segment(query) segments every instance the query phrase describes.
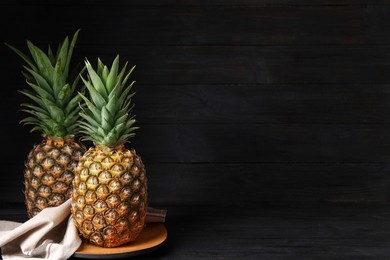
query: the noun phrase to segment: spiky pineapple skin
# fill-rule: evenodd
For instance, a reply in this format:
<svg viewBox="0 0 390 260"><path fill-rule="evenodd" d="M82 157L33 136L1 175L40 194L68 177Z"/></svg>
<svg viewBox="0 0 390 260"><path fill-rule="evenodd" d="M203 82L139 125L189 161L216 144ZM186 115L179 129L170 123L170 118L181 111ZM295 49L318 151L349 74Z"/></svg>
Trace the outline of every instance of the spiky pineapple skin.
<svg viewBox="0 0 390 260"><path fill-rule="evenodd" d="M103 147L92 147L87 152L80 160L76 172L73 185L72 202L72 206L71 210L74 222L81 235L91 243L103 247L116 247L127 243L136 239L141 232L145 224L145 219L148 201L147 198L147 181L145 168L142 162L141 157L137 155L134 149L128 150L122 145L115 148Z"/></svg>
<svg viewBox="0 0 390 260"><path fill-rule="evenodd" d="M86 150L85 146L76 142L72 139L64 140L53 140L48 138L33 147L28 156L25 166L24 176L25 192L25 202L29 219L32 218L45 208L57 206L61 204L71 197L72 189L72 184L74 177L74 172L80 159Z"/></svg>

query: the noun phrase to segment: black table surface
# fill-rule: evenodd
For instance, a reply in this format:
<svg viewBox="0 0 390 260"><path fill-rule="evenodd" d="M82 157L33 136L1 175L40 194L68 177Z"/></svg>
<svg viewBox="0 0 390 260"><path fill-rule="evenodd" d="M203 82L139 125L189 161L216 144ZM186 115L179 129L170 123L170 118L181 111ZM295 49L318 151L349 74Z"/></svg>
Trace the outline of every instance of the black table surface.
<svg viewBox="0 0 390 260"><path fill-rule="evenodd" d="M166 244L161 248L146 255L136 257L135 259L390 259L390 204L324 204L302 205L253 205L238 207L227 207L196 205L192 206L174 205L152 205L161 208L166 208L168 212L166 224L168 231L168 239ZM5 204L0 206L0 219L25 222L24 206L20 204Z"/></svg>

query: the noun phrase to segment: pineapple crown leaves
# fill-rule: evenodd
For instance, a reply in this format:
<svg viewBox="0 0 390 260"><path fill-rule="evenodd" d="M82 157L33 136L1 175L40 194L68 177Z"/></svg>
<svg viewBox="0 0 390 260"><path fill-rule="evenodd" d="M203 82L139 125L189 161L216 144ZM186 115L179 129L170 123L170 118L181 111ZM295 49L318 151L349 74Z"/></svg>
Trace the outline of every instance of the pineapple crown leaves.
<svg viewBox="0 0 390 260"><path fill-rule="evenodd" d="M78 93L85 103L85 106L80 106L82 110L79 115L83 118L80 122L80 132L84 134L83 140L90 140L96 145L101 145L113 147L126 143L129 139L135 135L134 131L138 128L133 126L136 121L131 114L133 106L131 98L134 94L130 93L135 81L127 84L129 78L135 66L126 72L127 62L119 73L119 54L113 61L111 68L109 68L98 59L98 66L96 72L92 67L88 60L85 61L87 72L87 79L81 77L89 94L89 98L82 93Z"/></svg>
<svg viewBox="0 0 390 260"><path fill-rule="evenodd" d="M50 46L49 46L47 54L28 40L27 43L32 59L14 47L5 43L13 51L25 61L27 65L22 67L26 70L22 72L30 89L21 90L20 92L29 98L33 102L21 104L22 110L29 115L20 122L26 125L33 125L32 131L39 131L51 138L70 138L79 131L76 123L79 118L79 113L80 109L78 105L82 98L77 94L76 89L80 78L79 74L72 82L69 79L69 66L79 31L78 29L70 42L68 37L59 45L55 56Z"/></svg>

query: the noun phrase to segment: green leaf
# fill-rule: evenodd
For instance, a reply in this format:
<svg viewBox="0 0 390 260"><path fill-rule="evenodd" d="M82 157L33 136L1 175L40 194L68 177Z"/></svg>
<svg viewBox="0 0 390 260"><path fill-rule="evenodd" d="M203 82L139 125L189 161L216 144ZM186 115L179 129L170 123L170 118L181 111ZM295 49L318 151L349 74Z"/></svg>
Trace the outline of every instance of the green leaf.
<svg viewBox="0 0 390 260"><path fill-rule="evenodd" d="M113 62L108 76L107 75L106 87L109 94L115 86L116 81L118 72L119 59L119 55L117 55Z"/></svg>
<svg viewBox="0 0 390 260"><path fill-rule="evenodd" d="M73 94L77 86L82 74L83 74L86 68L85 65L81 70L77 75L77 76L74 80L72 84L71 93Z"/></svg>
<svg viewBox="0 0 390 260"><path fill-rule="evenodd" d="M118 76L119 64L119 56L116 56L109 70L98 58L98 63L97 72L94 71L90 63L86 60L86 66L88 73L88 81L81 77L90 95L90 100L84 96L81 97L86 102L86 107L81 108L80 116L83 118L82 123L80 123L81 132L85 134L84 139L92 140L96 144L103 144L111 146L125 142L134 135L133 131L138 128L133 126L136 122L133 116L129 117L133 105L131 101L132 94L131 90L135 82L133 82L127 86L126 85L135 66L128 72L126 72L127 61ZM96 114L100 111L99 118Z"/></svg>
<svg viewBox="0 0 390 260"><path fill-rule="evenodd" d="M67 62L69 45L69 41L68 37L65 37L64 41L62 42L61 47L56 58L56 64L59 63L62 65L61 70L61 74L65 75L66 78L67 76L68 75L64 73L68 71L65 71L65 70Z"/></svg>
<svg viewBox="0 0 390 260"><path fill-rule="evenodd" d="M73 124L77 122L79 119L79 111L76 110L71 113L73 114L66 115L65 119L63 125L64 123L64 126L68 127Z"/></svg>
<svg viewBox="0 0 390 260"><path fill-rule="evenodd" d="M120 110L119 109L118 115L126 115L128 118L129 114L134 106L135 105L130 103L132 102L126 102L124 107Z"/></svg>
<svg viewBox="0 0 390 260"><path fill-rule="evenodd" d="M36 106L32 104L26 103L22 103L21 105L22 107L26 107L34 110L41 113L45 114L49 116L49 112L46 110L40 107Z"/></svg>
<svg viewBox="0 0 390 260"><path fill-rule="evenodd" d="M48 135L51 136L57 136L57 130L58 124L52 120L51 119L47 119L46 121L45 119L45 125L48 131Z"/></svg>
<svg viewBox="0 0 390 260"><path fill-rule="evenodd" d="M134 65L130 70L123 80L124 81L121 81L122 86L126 85L126 81L127 82L129 78L136 66ZM134 82L130 84L132 85L130 86L132 86Z"/></svg>
<svg viewBox="0 0 390 260"><path fill-rule="evenodd" d="M72 84L71 90L70 92L72 96L74 95L75 91L80 80L81 76L84 72L86 68L84 67L86 66L84 66L77 75L77 76L74 80ZM82 86L81 89L82 92L84 90L84 86ZM76 96L78 96L77 93Z"/></svg>
<svg viewBox="0 0 390 260"><path fill-rule="evenodd" d="M97 73L98 75L102 75L103 71L105 66L104 65L100 59L99 57L98 59L98 64Z"/></svg>
<svg viewBox="0 0 390 260"><path fill-rule="evenodd" d="M56 62L56 59L53 53L50 44L48 47L48 56L51 62L52 66L54 66Z"/></svg>
<svg viewBox="0 0 390 260"><path fill-rule="evenodd" d="M93 133L92 130L86 126L84 125L80 125L80 132L86 134L84 135L92 136L94 135L94 131Z"/></svg>
<svg viewBox="0 0 390 260"><path fill-rule="evenodd" d="M66 117L63 123L63 125L68 133L73 135L78 134L75 132L70 132L68 129L73 127L74 130L78 132L79 125L77 123L79 116L69 116L71 117Z"/></svg>
<svg viewBox="0 0 390 260"><path fill-rule="evenodd" d="M60 51L62 47L62 43L61 41L58 45L56 55L55 54L56 60L59 55Z"/></svg>
<svg viewBox="0 0 390 260"><path fill-rule="evenodd" d="M72 39L71 43L69 47L68 54L66 61L64 73L64 74L67 78L69 71L69 66L73 52L78 36L80 29L78 29L75 33Z"/></svg>
<svg viewBox="0 0 390 260"><path fill-rule="evenodd" d="M37 111L33 110L21 109L21 111L29 114L35 116L38 120L42 121L46 119L50 119L51 116L46 114L47 113L41 113Z"/></svg>
<svg viewBox="0 0 390 260"><path fill-rule="evenodd" d="M44 89L48 92L52 94L53 92L53 90L47 81L42 76L31 69L25 66L23 67L32 75L36 82L40 87Z"/></svg>
<svg viewBox="0 0 390 260"><path fill-rule="evenodd" d="M67 126L66 131L70 135L72 136L80 134L80 130L78 125L76 123L75 121L75 123Z"/></svg>
<svg viewBox="0 0 390 260"><path fill-rule="evenodd" d="M102 137L104 137L106 134L103 128L102 127L98 127L97 131L97 135L98 134Z"/></svg>
<svg viewBox="0 0 390 260"><path fill-rule="evenodd" d="M88 73L92 82L93 88L105 99L107 99L108 95L108 94L104 85L102 81L98 75L94 70L88 60L85 62L87 69Z"/></svg>
<svg viewBox="0 0 390 260"><path fill-rule="evenodd" d="M56 97L59 93L66 80L62 72L62 68L61 59L58 59L56 63L55 67L53 71L53 78L52 82L53 86L53 92Z"/></svg>
<svg viewBox="0 0 390 260"><path fill-rule="evenodd" d="M104 106L105 106L106 102L105 98L97 91L96 90L89 81L86 81L82 76L81 78L88 90L89 90L92 101L95 105L96 107L100 109Z"/></svg>
<svg viewBox="0 0 390 260"><path fill-rule="evenodd" d="M23 76L24 76L27 81L34 83L35 81L34 77L30 74L25 71L22 70L21 72Z"/></svg>
<svg viewBox="0 0 390 260"><path fill-rule="evenodd" d="M97 121L95 122L101 123L101 116L99 111L83 94L79 92L79 94L85 102L89 111L93 114L93 118Z"/></svg>
<svg viewBox="0 0 390 260"><path fill-rule="evenodd" d="M66 105L68 102L70 98L70 85L68 84L66 84L60 91L58 94L57 99L57 105L61 106L59 107L64 107L64 103Z"/></svg>
<svg viewBox="0 0 390 260"><path fill-rule="evenodd" d="M101 74L102 75L99 75L103 83L106 87L107 94L108 93L109 93L108 89L106 85L106 81L109 73L107 66L104 66L103 70Z"/></svg>
<svg viewBox="0 0 390 260"><path fill-rule="evenodd" d="M106 144L116 146L118 139L118 134L115 129L111 129L113 130L111 131L104 137L104 141Z"/></svg>
<svg viewBox="0 0 390 260"><path fill-rule="evenodd" d="M21 124L26 125L41 125L42 123L42 121L35 117L27 117L25 118L20 121Z"/></svg>
<svg viewBox="0 0 390 260"><path fill-rule="evenodd" d="M64 111L58 107L55 103L50 101L50 100L43 98L42 100L45 104L46 108L47 107L50 114L51 119L56 123L63 123L63 122L65 119Z"/></svg>
<svg viewBox="0 0 390 260"><path fill-rule="evenodd" d="M118 110L119 109L116 102L117 100L117 99L116 95L115 95L111 97L108 102L106 106L106 107L108 111L112 117L115 117Z"/></svg>
<svg viewBox="0 0 390 260"><path fill-rule="evenodd" d="M117 102L120 104L124 104L126 99L130 98L135 94L130 94L130 92L135 82L132 82L129 86L125 88L118 100Z"/></svg>
<svg viewBox="0 0 390 260"><path fill-rule="evenodd" d="M124 85L125 87L128 79L129 79L131 72L130 73L126 75L126 76L121 83L122 84L122 88L124 88ZM128 87L131 87L129 88L133 87L133 86L135 82L134 80L133 83L132 81Z"/></svg>
<svg viewBox="0 0 390 260"><path fill-rule="evenodd" d="M75 109L74 109L69 113L65 114L66 116L65 115L66 119L64 120L75 118L77 120L78 120L80 116L79 115L79 114L81 111L80 107L76 106Z"/></svg>
<svg viewBox="0 0 390 260"><path fill-rule="evenodd" d="M40 126L36 126L34 127L29 131L32 132L36 131L43 132L44 132L42 127Z"/></svg>
<svg viewBox="0 0 390 260"><path fill-rule="evenodd" d="M115 125L119 125L125 123L128 116L128 114L126 113L124 114L118 118L116 120L114 124Z"/></svg>
<svg viewBox="0 0 390 260"><path fill-rule="evenodd" d="M39 72L40 72L47 81L52 84L53 83L52 81L53 67L51 64L50 60L44 52L29 41L27 41L28 47L34 60L38 67Z"/></svg>
<svg viewBox="0 0 390 260"><path fill-rule="evenodd" d="M62 110L55 106L51 106L50 109L51 118L56 122L56 123L61 124L64 122L65 118L65 116Z"/></svg>
<svg viewBox="0 0 390 260"><path fill-rule="evenodd" d="M118 82L109 94L108 99L109 100L115 96L116 100L118 96L119 97L121 93L121 90L120 83ZM117 101L115 102L119 104L119 102Z"/></svg>
<svg viewBox="0 0 390 260"><path fill-rule="evenodd" d="M33 70L36 72L38 72L38 68L34 65L33 61L20 51L16 48L6 43L3 43L8 47L24 60L31 68Z"/></svg>
<svg viewBox="0 0 390 260"><path fill-rule="evenodd" d="M54 102L54 97L49 93L45 90L34 84L27 81L26 81L29 86L39 95L39 97L48 99L53 102Z"/></svg>
<svg viewBox="0 0 390 260"><path fill-rule="evenodd" d="M122 135L126 135L132 133L136 132L134 131L140 128L138 127L133 127L126 129L125 127L125 130Z"/></svg>
<svg viewBox="0 0 390 260"><path fill-rule="evenodd" d="M98 128L100 126L99 122L98 122L92 118L92 117L86 114L81 112L80 115L83 118L89 123L87 124L86 125L90 124L88 125L91 125L93 128L92 129Z"/></svg>
<svg viewBox="0 0 390 260"><path fill-rule="evenodd" d="M108 111L106 108L107 107L103 107L101 111L102 124L101 124L103 129L107 132L111 130L112 129L112 125L111 124L112 120Z"/></svg>
<svg viewBox="0 0 390 260"><path fill-rule="evenodd" d="M128 141L129 139L135 136L135 133L131 133L123 135L119 138L118 143L124 143Z"/></svg>
<svg viewBox="0 0 390 260"><path fill-rule="evenodd" d="M126 128L127 129L131 128L131 127L135 122L136 124L136 120L134 119L130 120L129 119L126 123L125 129Z"/></svg>
<svg viewBox="0 0 390 260"><path fill-rule="evenodd" d="M127 67L128 63L127 60L123 68L117 78L117 83L120 82L122 82L122 80L126 72Z"/></svg>
<svg viewBox="0 0 390 260"><path fill-rule="evenodd" d="M33 94L26 90L20 90L19 92L28 97L31 99L41 107L47 109L47 108L45 104L42 100L43 99L38 98Z"/></svg>
<svg viewBox="0 0 390 260"><path fill-rule="evenodd" d="M64 122L63 125L67 127L71 126L69 125L73 125L78 121L78 117L72 116L74 117L67 117Z"/></svg>
<svg viewBox="0 0 390 260"><path fill-rule="evenodd" d="M81 101L81 97L78 95L75 96L70 100L65 109L65 114L68 115L73 110L78 110L78 106L77 106L80 101Z"/></svg>
<svg viewBox="0 0 390 260"><path fill-rule="evenodd" d="M121 123L116 125L115 128L116 132L120 135L121 135L125 127L125 123L123 122Z"/></svg>

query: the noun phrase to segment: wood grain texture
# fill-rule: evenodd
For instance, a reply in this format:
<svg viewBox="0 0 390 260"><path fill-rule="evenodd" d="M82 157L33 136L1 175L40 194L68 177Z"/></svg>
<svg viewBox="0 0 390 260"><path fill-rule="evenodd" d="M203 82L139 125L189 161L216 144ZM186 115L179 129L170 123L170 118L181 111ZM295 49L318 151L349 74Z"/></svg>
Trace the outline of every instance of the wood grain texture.
<svg viewBox="0 0 390 260"><path fill-rule="evenodd" d="M340 123L345 124L386 124L390 123L390 108L388 100L390 100L390 84L246 84L204 85L198 84L176 85L147 85L137 81L134 88L136 94L133 99L136 105L134 111L139 122L143 124L210 124L231 123L233 118L236 124L248 123L277 124L283 123L330 124ZM0 117L8 119L0 121L0 125L16 125L23 117L24 113L17 113L20 103L27 102L23 95L15 90L25 88L22 81L18 86L14 83L7 86L13 90L7 98L0 103Z"/></svg>
<svg viewBox="0 0 390 260"><path fill-rule="evenodd" d="M389 124L248 124L178 124L148 125L138 124L141 128L129 147L134 147L147 163L169 163L173 162L194 163L200 162L205 163L231 163L298 162L354 163L368 162L389 163L390 129ZM12 146L15 139L4 139L2 144L10 149L0 151L0 155L5 162L12 163L18 162L25 157L33 145L41 140L38 134L31 135L19 126L5 126L3 131L15 137L21 144L17 146Z"/></svg>
<svg viewBox="0 0 390 260"><path fill-rule="evenodd" d="M94 65L98 56L108 63L119 53L123 59L137 65L133 78L136 82L135 110L140 128L130 146L135 147L145 163L149 180L149 196L151 206L168 209L167 224L169 235L168 244L160 250L139 259L352 259L389 259L390 134L390 46L390 1L386 0L293 0L208 0L94 1L88 0L47 3L42 1L6 0L0 3L2 30L0 39L26 51L25 40L29 39L43 47L58 42L78 28L82 29L73 61L82 61L87 57ZM16 92L26 85L20 75L21 61L4 46L0 46L0 75L5 96L0 103L0 130L3 137L0 152L0 219L26 221L22 189L23 162L33 144L41 138L18 125L23 113L16 113L24 99Z"/></svg>
<svg viewBox="0 0 390 260"><path fill-rule="evenodd" d="M18 44L26 38L45 45L58 37L63 37L63 31L74 32L76 25L82 29L81 39L87 44L104 45L275 45L340 44L344 45L355 44L378 44L382 45L390 43L390 30L387 25L390 21L388 14L390 6L347 5L335 6L334 5L317 7L284 5L270 6L260 4L254 5L189 5L183 4L174 6L170 5L154 6L150 4L139 6L130 5L124 8L115 4L94 3L89 5L82 3L51 5L17 5L3 6L3 13L16 14L24 19L19 19L3 16L0 20L14 19L13 27L4 27L3 37L13 35L12 39L3 39ZM56 26L61 27L61 31L54 31L46 24L55 18L60 7L63 13L72 13L72 19L56 19ZM36 34L23 24L25 20L29 20L36 26L40 28L40 35ZM116 24L121 24L120 29L115 30ZM111 16L106 13L115 13L115 19ZM18 34L12 34L14 30L18 30ZM33 19L39 15L40 19Z"/></svg>
<svg viewBox="0 0 390 260"><path fill-rule="evenodd" d="M322 205L322 207L298 208L269 208L259 207L255 209L250 208L239 210L229 207L175 207L171 209L172 225L167 224L173 242L162 251L146 257L143 259L150 259L157 256L163 259L168 259L175 256L179 259L198 258L235 259L243 258L248 259L255 259L260 256L264 259L286 258L295 259L365 259L369 258L386 259L390 252L387 246L389 239L389 222L388 218L389 210L387 206L369 206L348 205L330 206ZM194 245L194 250L188 250L188 245ZM202 214L198 215L201 210Z"/></svg>
<svg viewBox="0 0 390 260"><path fill-rule="evenodd" d="M117 53L121 54L122 58L138 66L134 74L134 79L145 84L257 84L261 83L270 84L293 83L335 83L339 84L352 83L390 83L389 69L390 47L386 46L378 46L374 48L370 46L140 46L136 48L130 48L126 46L105 47L99 46L79 46L75 60L81 61L85 56L95 64L99 55L105 62L113 60ZM5 81L11 80L5 74ZM0 68L4 68L4 63Z"/></svg>
<svg viewBox="0 0 390 260"><path fill-rule="evenodd" d="M258 259L259 255L263 259L352 259L387 259L390 254L389 243L389 237L390 223L389 219L390 209L389 205L367 204L346 204L340 205L318 204L307 207L270 207L264 206L239 208L219 206L166 206L169 216L166 224L169 235L166 245L161 249L136 259ZM15 214L12 219L18 218Z"/></svg>
<svg viewBox="0 0 390 260"><path fill-rule="evenodd" d="M253 84L316 83L333 83L337 84L354 83L390 83L389 69L390 47L386 46L378 46L374 48L370 46L222 46L140 46L136 48L130 48L126 46L105 47L99 46L79 46L73 61L82 61L86 56L95 65L99 56L104 62L109 63L119 52L123 60L129 60L130 64L138 65L132 78L144 84ZM0 51L0 55L8 57L0 66L0 70L7 71L11 63L16 71L20 71L21 62L4 47ZM15 75L3 73L3 82L13 82Z"/></svg>
<svg viewBox="0 0 390 260"><path fill-rule="evenodd" d="M273 125L261 124L225 124L203 125L141 125L137 138L133 141L133 145L146 161L153 162L206 162L210 163L217 162L230 162L234 163L245 162L249 163L260 162L325 162L329 163L352 162L389 162L390 132L389 125L354 125L346 124L342 125L302 124L277 124Z"/></svg>
<svg viewBox="0 0 390 260"><path fill-rule="evenodd" d="M150 203L160 205L222 205L240 207L255 207L261 205L302 205L322 202L355 203L386 202L389 198L389 164L271 164L181 164L147 165L149 184Z"/></svg>
<svg viewBox="0 0 390 260"><path fill-rule="evenodd" d="M386 124L390 122L390 109L388 100L390 100L390 84L259 84L247 85L243 84L211 85L145 85L137 82L135 89L137 93L133 99L136 105L135 111L140 122L148 124L192 123L205 124L234 123L238 124L247 123L305 123L322 124L339 123L344 124L369 123Z"/></svg>
<svg viewBox="0 0 390 260"><path fill-rule="evenodd" d="M144 6L181 6L185 5L194 6L215 6L213 5L222 6L244 6L248 5L253 6L261 6L265 5L272 6L276 5L289 6L326 6L330 5L334 6L353 5L389 5L388 0L373 0L369 1L365 0L319 0L315 1L305 0L200 0L190 0L186 1L178 0L151 0L147 1L139 0L128 1L124 0L116 0L109 3L103 0L70 0L66 2L56 2L51 5L90 5L95 4L103 6L112 5L124 6L125 7L133 6L137 7ZM26 6L47 5L47 2L41 0L32 2L27 0L17 0L15 1L9 0L2 1L2 5L9 5L22 4Z"/></svg>
<svg viewBox="0 0 390 260"><path fill-rule="evenodd" d="M317 163L259 163L253 164L237 163L213 164L207 163L187 164L170 163L162 164L145 162L149 184L149 201L151 206L158 205L221 205L242 207L247 206L255 207L259 205L295 205L314 204L320 202L355 203L368 203L372 202L381 203L388 201L390 193L390 165L381 163L349 163L339 164ZM0 183L0 196L3 203L17 203L23 201L21 168L18 175L16 171L8 177L3 177ZM6 169L19 168L11 165Z"/></svg>
<svg viewBox="0 0 390 260"><path fill-rule="evenodd" d="M190 165L207 164L219 174L207 173L216 180L224 174L217 170L220 164L237 164L254 171L250 176L254 182L261 182L261 170L250 168L255 164L279 163L283 168L288 162L299 165L317 164L336 169L334 175L328 172L320 178L305 182L308 177L304 175L296 177L302 182L302 194L312 189L315 181L327 180L329 176L342 179L353 176L337 168L339 164L356 163L356 176L361 180L367 180L362 176L371 172L363 165L358 174L359 165L389 164L388 136L389 58L387 23L389 7L385 1L366 4L362 1L322 1L310 4L306 1L253 2L221 1L188 2L174 1L129 2L118 1L109 5L102 1L90 6L88 1L49 5L21 1L3 4L4 12L17 15L12 19L17 30L7 27L1 37L14 41L18 47L24 47L24 37L37 40L42 45L62 39L65 30L74 30L79 22L86 26L81 35L74 60L81 61L87 56L93 62L99 56L108 62L118 53L138 66L134 76L137 81L136 110L141 128L132 144L143 157L145 162L163 166L168 163ZM20 172L27 152L39 138L37 134L29 135L27 129L16 125L23 115L15 113L23 99L16 91L25 85L18 72L21 62L3 45L0 50L4 62L0 64L1 77L11 94L0 104L3 136L13 135L2 144L10 149L0 152L1 158L9 164L7 172ZM24 25L28 22L37 27L58 16L55 11L62 7L62 11L73 10L73 20L61 19L58 25L62 30L39 26L43 30L39 33ZM357 191L351 200L385 201L383 191L359 186L350 186ZM112 20L112 16L102 16L100 21L91 16L108 12L117 13L118 20ZM271 192L267 199L275 195L275 200L290 199L290 193L286 191L286 195ZM20 185L22 178L8 175L4 179ZM282 187L290 187L289 179L280 177L278 181ZM381 175L377 184L382 181L386 187L387 176ZM331 193L337 189L334 185L323 189ZM321 193L314 200L330 199ZM29 19L40 14L47 14L39 19ZM112 27L121 23L128 26ZM192 179L190 174L183 181ZM20 145L14 145L15 138Z"/></svg>

